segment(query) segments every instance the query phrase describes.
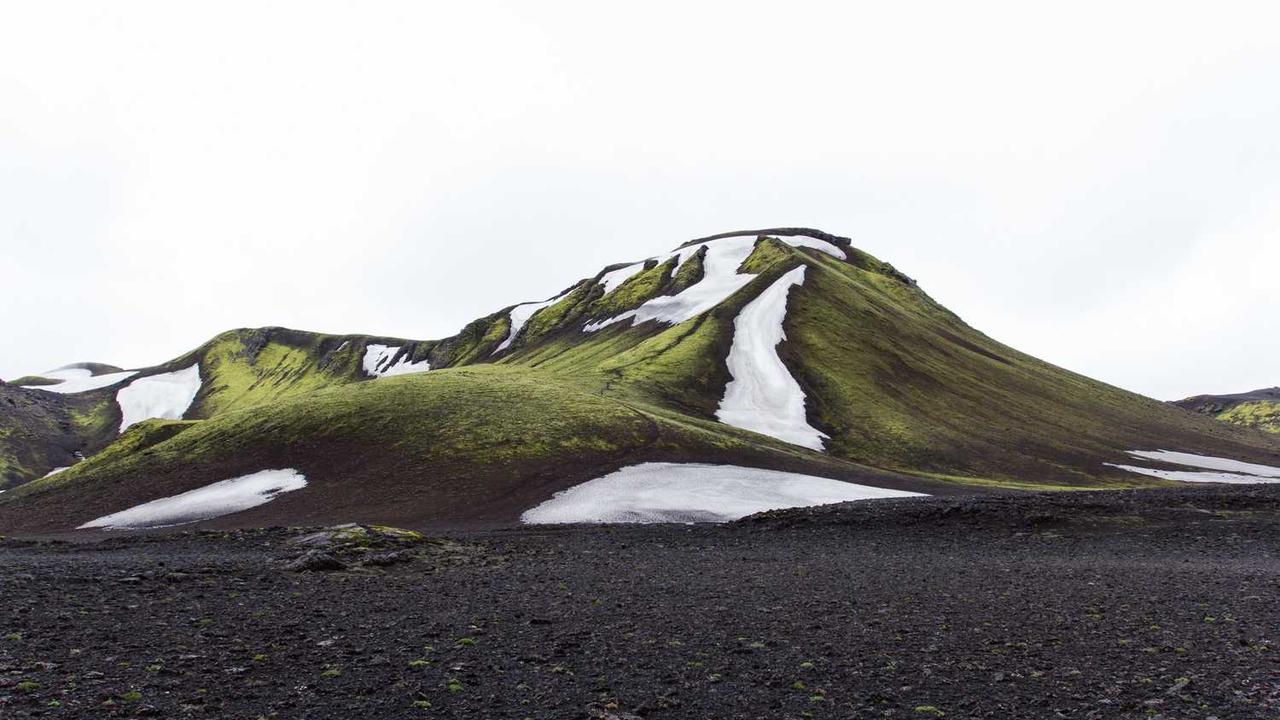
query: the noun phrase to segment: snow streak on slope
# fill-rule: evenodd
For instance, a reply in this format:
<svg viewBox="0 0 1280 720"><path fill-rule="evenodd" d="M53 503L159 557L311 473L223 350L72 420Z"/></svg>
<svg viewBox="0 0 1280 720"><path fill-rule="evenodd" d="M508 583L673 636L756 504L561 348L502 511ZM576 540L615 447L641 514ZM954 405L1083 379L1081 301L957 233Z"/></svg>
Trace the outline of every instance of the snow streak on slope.
<svg viewBox="0 0 1280 720"><path fill-rule="evenodd" d="M1184 482L1201 483L1257 484L1278 483L1280 479L1258 476L1223 472L1187 471L1168 470L1107 463L1109 466L1132 472L1159 478Z"/></svg>
<svg viewBox="0 0 1280 720"><path fill-rule="evenodd" d="M1187 467L1202 468L1210 471L1172 470L1107 463L1107 465L1131 472L1177 481L1241 484L1260 484L1280 482L1280 468L1228 459L1166 450L1151 451L1128 451L1129 455L1139 458Z"/></svg>
<svg viewBox="0 0 1280 720"><path fill-rule="evenodd" d="M137 422L152 418L181 419L194 400L201 387L201 380L198 363L183 370L140 378L119 390L116 397L122 413L121 432Z"/></svg>
<svg viewBox="0 0 1280 720"><path fill-rule="evenodd" d="M371 377L383 377L425 372L430 370L429 360L423 360L415 363L410 361L408 356L401 357L399 361L393 363L394 358L400 350L400 346L389 346L378 344L369 344L366 348L362 363L364 372Z"/></svg>
<svg viewBox="0 0 1280 720"><path fill-rule="evenodd" d="M868 499L916 496L920 493L872 487L801 474L727 465L664 463L655 462L631 466L557 493L554 497L523 513L521 520L528 524L580 523L728 522L764 510L807 506Z"/></svg>
<svg viewBox="0 0 1280 720"><path fill-rule="evenodd" d="M1160 450L1156 451L1129 451L1128 454L1138 458L1185 466L1239 473L1272 478L1280 478L1280 468L1258 464L1248 463L1230 459L1213 457L1173 451Z"/></svg>
<svg viewBox="0 0 1280 720"><path fill-rule="evenodd" d="M776 347L786 338L783 326L790 287L803 284L806 268L802 265L785 274L744 307L735 319L733 340L726 365L733 379L728 384L716 414L721 422L816 450L822 450L825 435L809 425L806 418L804 393L779 356Z"/></svg>
<svg viewBox="0 0 1280 720"><path fill-rule="evenodd" d="M753 251L757 235L724 238L680 249L658 259L659 264L678 256L677 268L702 247L707 247L702 280L673 296L662 296L650 299L637 308L607 319L585 325L584 331L593 332L613 324L629 320L635 325L652 319L675 325L713 308L754 279L755 275L738 273L738 269ZM793 246L815 248L841 259L847 257L840 248L826 241L800 236L777 238L783 242Z"/></svg>
<svg viewBox="0 0 1280 720"><path fill-rule="evenodd" d="M152 501L84 523L77 528L138 529L163 527L199 521L242 511L267 503L282 493L300 489L308 485L305 476L293 469L263 471L215 483L177 495Z"/></svg>
<svg viewBox="0 0 1280 720"><path fill-rule="evenodd" d="M534 314L547 307L553 306L565 298L577 288L576 285L558 296L542 302L521 304L512 308L509 313L510 327L508 335L491 354L496 354L508 348L517 336L519 332Z"/></svg>
<svg viewBox="0 0 1280 720"><path fill-rule="evenodd" d="M612 292L620 286L626 281L643 270L645 266L645 262L641 262L608 272L601 276L599 283L605 288L603 295L607 295Z"/></svg>
<svg viewBox="0 0 1280 720"><path fill-rule="evenodd" d="M120 382L136 374L136 371L127 371L94 375L88 369L68 367L41 373L41 377L61 381L57 384L26 387L27 389L40 390L63 394L77 393L109 386Z"/></svg>

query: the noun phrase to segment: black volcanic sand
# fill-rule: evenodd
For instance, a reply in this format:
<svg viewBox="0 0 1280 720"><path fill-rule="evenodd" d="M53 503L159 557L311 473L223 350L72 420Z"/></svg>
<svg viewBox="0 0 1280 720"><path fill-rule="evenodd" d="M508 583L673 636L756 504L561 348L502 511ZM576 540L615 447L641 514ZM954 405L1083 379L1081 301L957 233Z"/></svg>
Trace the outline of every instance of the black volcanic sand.
<svg viewBox="0 0 1280 720"><path fill-rule="evenodd" d="M307 562L347 569L296 573L281 566L305 553L298 529L123 537L78 544L10 540L0 543L0 718L212 717L217 718L1038 718L1280 718L1280 486L879 501L757 516L733 525L519 529L421 542L314 550Z"/></svg>

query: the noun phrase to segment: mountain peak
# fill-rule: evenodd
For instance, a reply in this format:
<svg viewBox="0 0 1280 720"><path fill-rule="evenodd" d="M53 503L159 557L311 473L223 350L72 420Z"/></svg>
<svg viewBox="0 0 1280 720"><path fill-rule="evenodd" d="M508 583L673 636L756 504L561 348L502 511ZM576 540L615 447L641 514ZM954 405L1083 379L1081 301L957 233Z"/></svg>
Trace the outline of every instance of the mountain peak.
<svg viewBox="0 0 1280 720"><path fill-rule="evenodd" d="M227 521L233 524L341 523L355 517L399 524L512 522L559 490L643 463L719 463L843 479L897 491L939 494L969 487L1128 487L1171 482L1147 451L1160 449L1271 466L1280 464L1280 439L1229 431L1216 421L1076 375L1002 345L966 324L889 265L825 230L798 227L732 231L689 241L662 255L606 268L543 300L509 305L440 340L413 340L364 335L329 335L275 327L230 331L173 360L76 392L5 388L32 409L1 420L0 482L20 487L0 497L0 522L46 530L72 527L136 505L267 470L295 469L307 484ZM47 479L40 476L72 462L77 451L89 458Z"/></svg>

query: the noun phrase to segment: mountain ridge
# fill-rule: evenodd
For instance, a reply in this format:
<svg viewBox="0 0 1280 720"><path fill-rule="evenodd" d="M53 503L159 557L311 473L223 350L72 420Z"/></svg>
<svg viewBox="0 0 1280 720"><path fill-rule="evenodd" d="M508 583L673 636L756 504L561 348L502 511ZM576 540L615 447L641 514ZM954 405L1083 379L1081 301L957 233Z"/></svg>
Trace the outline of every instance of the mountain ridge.
<svg viewBox="0 0 1280 720"><path fill-rule="evenodd" d="M48 530L94 506L114 506L268 467L302 467L312 484L236 517L236 522L296 516L318 522L340 519L344 483L358 483L370 500L361 519L427 523L449 520L428 504L448 508L458 522L513 520L520 510L502 497L529 503L630 461L710 461L801 471L929 494L976 488L1136 487L1169 483L1124 469L1130 451L1164 448L1280 465L1280 443L1268 436L1241 434L1205 418L1053 366L990 339L928 296L913 279L854 247L847 238L803 227L733 232L687 242L665 255L611 265L544 300L504 306L440 340L322 334L276 327L227 331L183 355L70 401L95 404L97 435L83 437L89 455L114 441L121 449L45 479L29 460L0 503L0 521ZM720 412L734 376L729 367L745 308L782 280L798 273L804 281L787 285L783 312L760 313L757 336L781 338L739 355L738 374L770 371L793 382L760 384L765 403L800 401L805 423L827 438L820 452L762 434L725 423ZM150 403L130 415L156 417L133 434L113 435L130 400L119 393L136 384ZM45 508L22 519L5 510L25 503ZM504 389L530 406L519 408L499 402ZM181 371L199 376L198 388L182 385ZM463 487L490 506L457 498ZM632 442L641 426L653 441ZM14 392L52 394L39 388L16 388Z"/></svg>
<svg viewBox="0 0 1280 720"><path fill-rule="evenodd" d="M1204 414L1238 427L1249 428L1280 434L1280 386L1241 393L1217 395L1208 394L1194 396L1175 401L1171 404L1199 413Z"/></svg>

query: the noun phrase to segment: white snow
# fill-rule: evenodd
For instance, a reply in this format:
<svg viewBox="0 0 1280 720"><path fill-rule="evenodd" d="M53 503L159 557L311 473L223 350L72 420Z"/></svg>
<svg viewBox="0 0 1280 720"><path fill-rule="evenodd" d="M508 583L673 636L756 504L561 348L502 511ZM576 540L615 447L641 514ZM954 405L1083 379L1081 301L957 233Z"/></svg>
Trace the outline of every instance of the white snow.
<svg viewBox="0 0 1280 720"><path fill-rule="evenodd" d="M1274 478L1280 478L1280 468L1258 464L1248 463L1230 459L1164 450L1155 451L1129 451L1128 454L1142 459L1153 460L1178 465Z"/></svg>
<svg viewBox="0 0 1280 720"><path fill-rule="evenodd" d="M61 467L57 467L51 470L42 477L49 477L64 471L70 469L71 466L65 466Z"/></svg>
<svg viewBox="0 0 1280 720"><path fill-rule="evenodd" d="M136 374L135 370L94 375L88 369L68 367L40 373L39 376L53 380L59 380L59 384L51 385L31 386L26 389L40 390L63 394L83 392L109 386L120 382Z"/></svg>
<svg viewBox="0 0 1280 720"><path fill-rule="evenodd" d="M1132 472L1170 480L1198 483L1262 484L1280 482L1280 479L1269 478L1261 476L1219 472L1186 471L1167 470L1107 463L1109 466Z"/></svg>
<svg viewBox="0 0 1280 720"><path fill-rule="evenodd" d="M122 413L121 432L137 422L152 418L181 419L191 405L200 389L202 381L198 363L182 370L139 378L117 391L116 398Z"/></svg>
<svg viewBox="0 0 1280 720"><path fill-rule="evenodd" d="M585 325L584 331L593 332L613 324L629 320L634 324L655 320L674 325L696 316L716 306L755 278L754 274L738 273L738 269L754 249L757 235L724 238L679 249L658 259L660 263L678 256L678 267L702 247L707 247L702 280L673 296L660 296L647 301L637 308L607 319ZM815 248L841 259L847 257L842 250L829 242L802 236L782 237L778 239L792 246Z"/></svg>
<svg viewBox="0 0 1280 720"><path fill-rule="evenodd" d="M496 354L508 348L517 336L520 331L535 313L547 307L553 306L563 300L577 288L576 285L558 296L542 302L520 304L515 306L509 311L510 327L508 335L495 349L491 354Z"/></svg>
<svg viewBox="0 0 1280 720"><path fill-rule="evenodd" d="M294 468L263 471L218 482L177 495L155 500L84 523L77 528L136 529L164 527L194 522L242 511L267 503L282 493L301 489L307 485L306 477Z"/></svg>
<svg viewBox="0 0 1280 720"><path fill-rule="evenodd" d="M365 373L372 377L384 377L402 375L430 371L430 365L428 360L423 360L415 363L410 361L408 356L402 357L398 362L392 363L395 356L400 351L400 346L389 346L378 344L369 344L366 348L362 363Z"/></svg>
<svg viewBox="0 0 1280 720"><path fill-rule="evenodd" d="M600 279L600 283L604 288L604 295L608 295L620 286L626 281L643 270L645 266L645 262L640 262L628 266L605 273Z"/></svg>
<svg viewBox="0 0 1280 720"><path fill-rule="evenodd" d="M1172 480L1187 482L1212 482L1238 484L1259 484L1280 482L1280 468L1230 459L1174 451L1157 450L1153 451L1127 451L1129 455L1142 459L1187 467L1202 468L1210 471L1171 470L1107 463L1107 465L1131 472Z"/></svg>
<svg viewBox="0 0 1280 720"><path fill-rule="evenodd" d="M521 520L528 524L582 523L728 522L753 513L774 509L817 505L856 500L917 496L921 494L861 485L809 475L728 465L650 462L627 467L568 489L522 514Z"/></svg>
<svg viewBox="0 0 1280 720"><path fill-rule="evenodd" d="M716 414L721 422L816 450L822 450L825 434L807 424L804 393L779 356L776 347L786 338L783 326L790 287L803 284L806 266L799 266L781 277L745 306L735 319L733 340L727 360L727 368L732 376Z"/></svg>

